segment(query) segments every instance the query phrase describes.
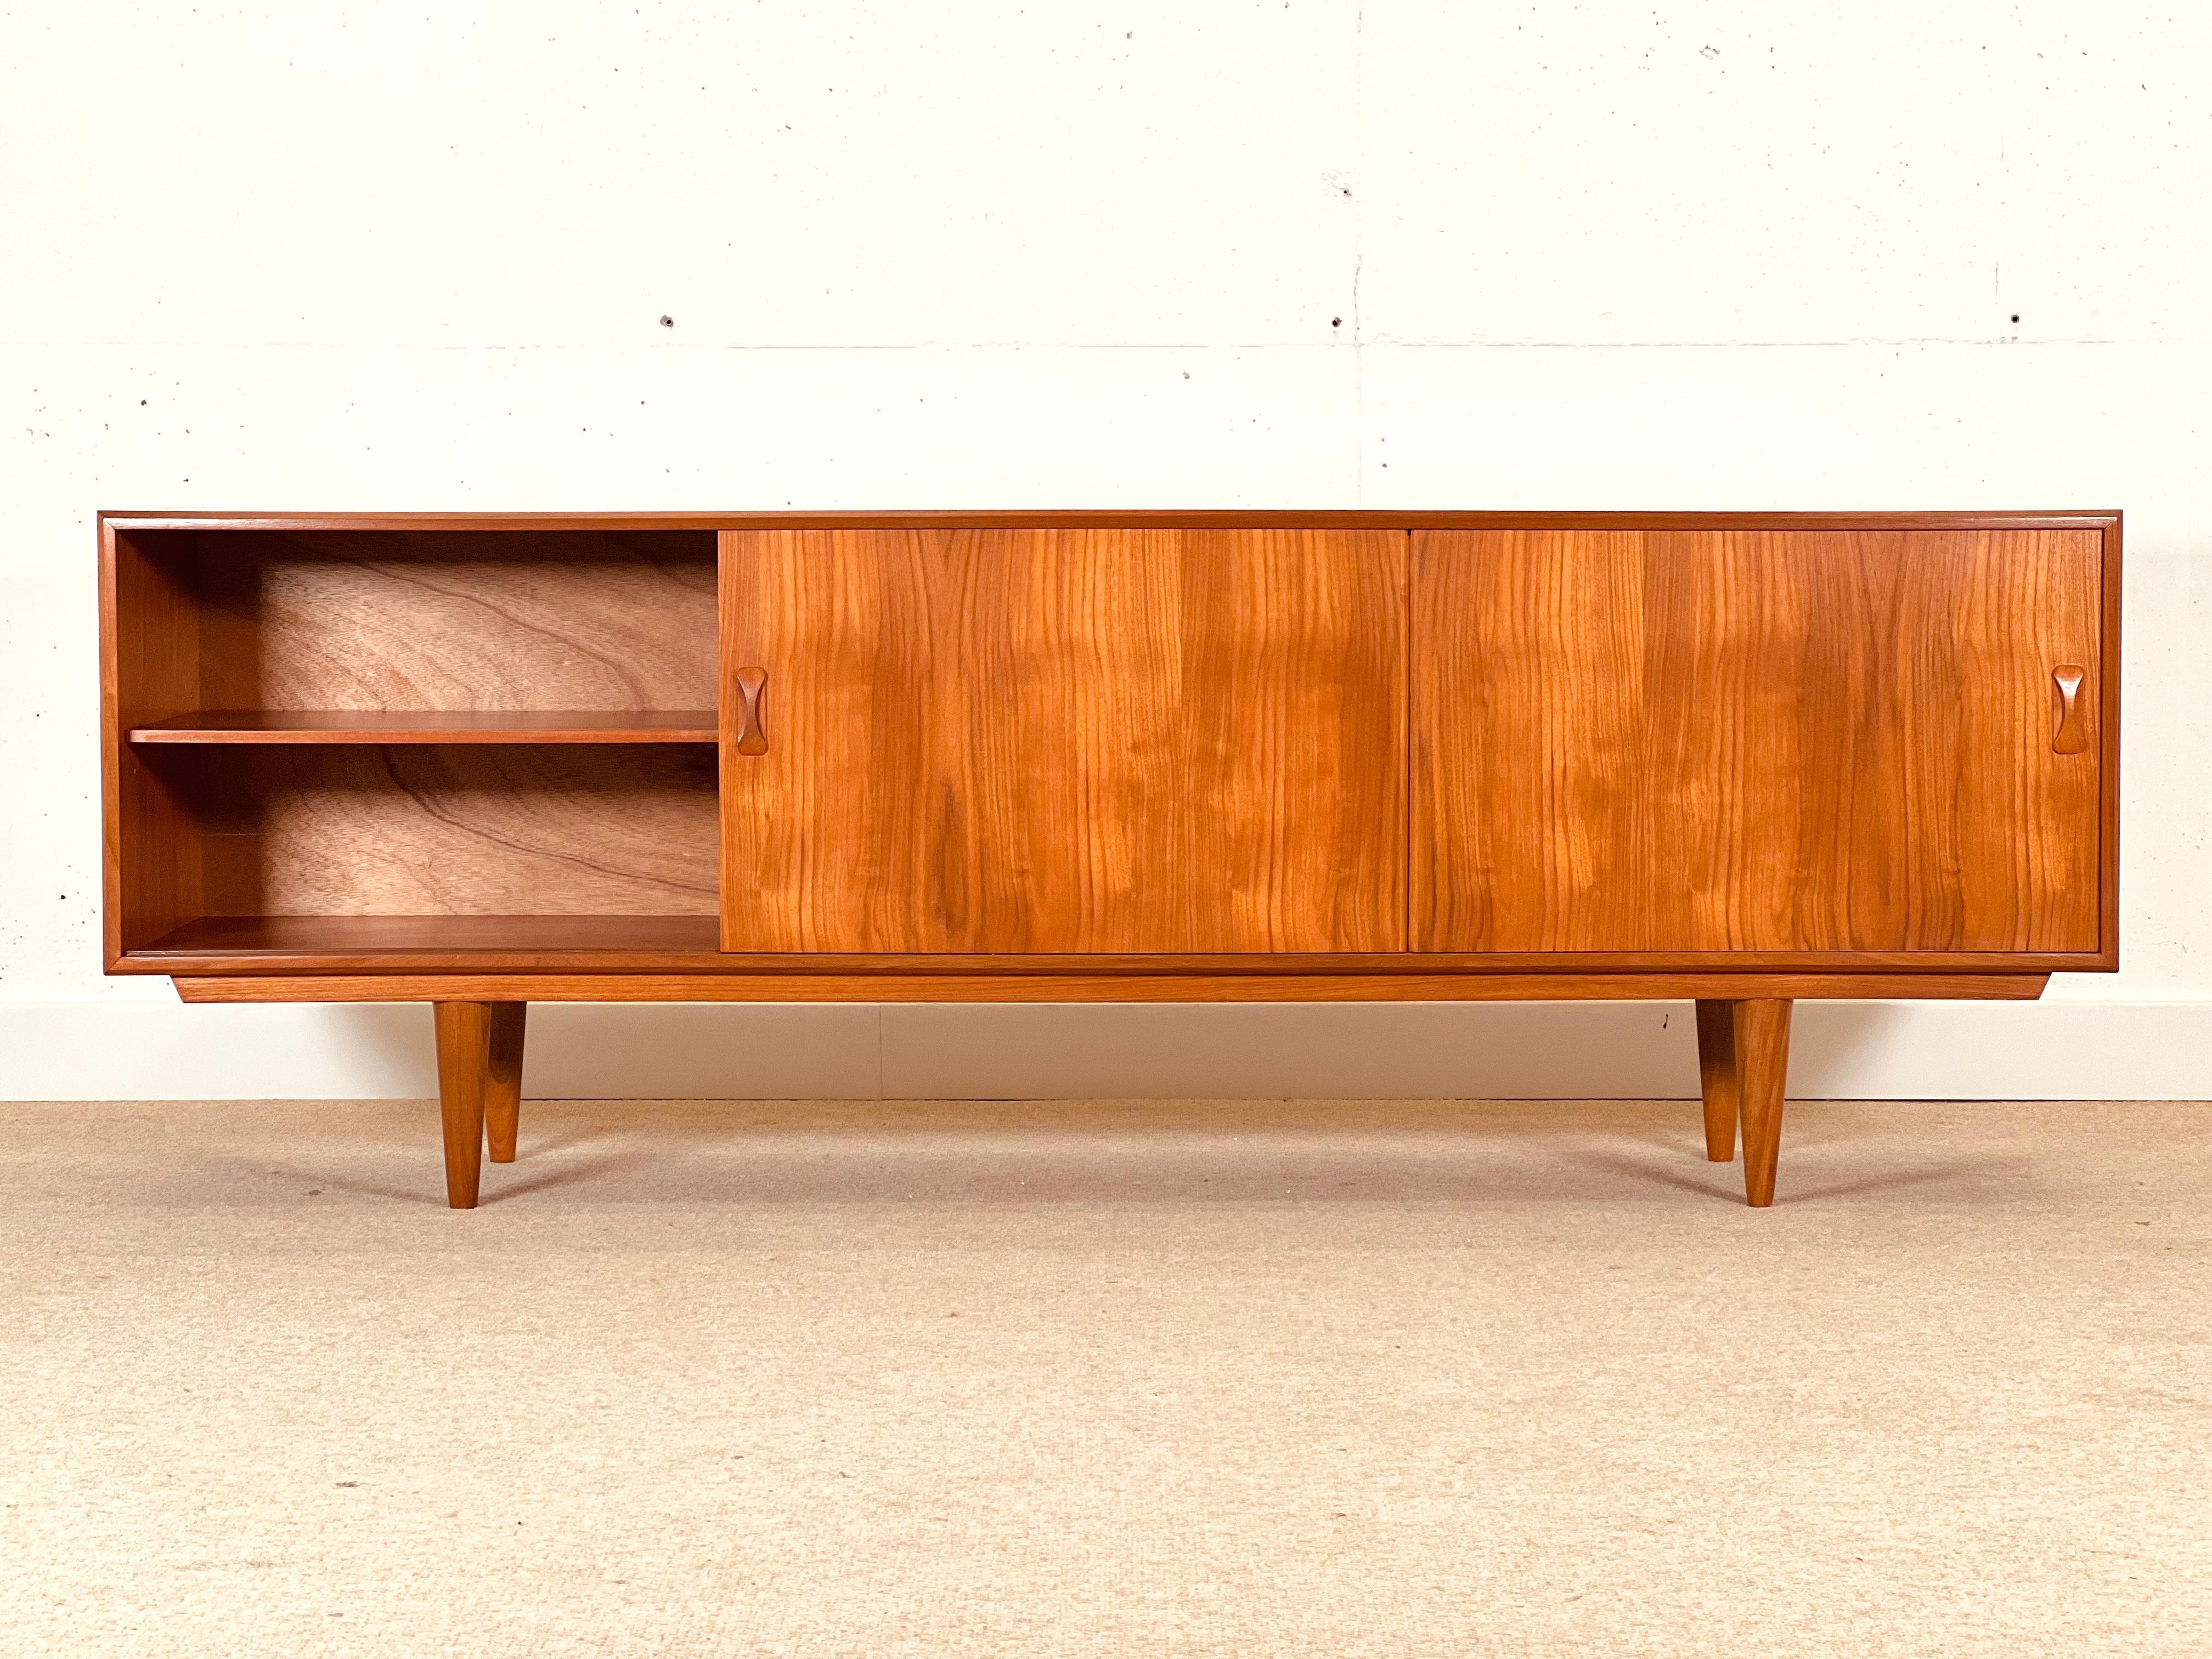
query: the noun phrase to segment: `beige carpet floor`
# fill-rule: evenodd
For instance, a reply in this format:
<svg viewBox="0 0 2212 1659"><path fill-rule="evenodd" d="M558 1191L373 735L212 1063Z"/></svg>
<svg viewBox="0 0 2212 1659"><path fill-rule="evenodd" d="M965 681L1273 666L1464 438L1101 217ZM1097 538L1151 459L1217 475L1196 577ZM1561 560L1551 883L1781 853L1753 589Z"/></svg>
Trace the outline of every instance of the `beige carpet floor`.
<svg viewBox="0 0 2212 1659"><path fill-rule="evenodd" d="M489 1169L478 1212L442 1207L433 1109L421 1103L0 1106L0 1653L22 1655L1080 1655L2191 1656L2212 1650L2212 1106L1793 1104L1774 1210L1743 1208L1737 1167L1705 1164L1691 1103L740 1104L531 1103L519 1164Z"/></svg>

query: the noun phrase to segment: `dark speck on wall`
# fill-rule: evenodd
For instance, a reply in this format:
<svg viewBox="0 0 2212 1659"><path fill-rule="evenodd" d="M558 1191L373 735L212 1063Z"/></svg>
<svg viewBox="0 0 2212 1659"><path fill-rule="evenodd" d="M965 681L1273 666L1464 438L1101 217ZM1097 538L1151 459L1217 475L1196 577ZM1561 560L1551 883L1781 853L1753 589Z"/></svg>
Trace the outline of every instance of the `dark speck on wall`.
<svg viewBox="0 0 2212 1659"><path fill-rule="evenodd" d="M664 313L659 319L659 325L665 328L673 328L673 319L672 316Z"/></svg>
<svg viewBox="0 0 2212 1659"><path fill-rule="evenodd" d="M2010 321L2014 324L2018 324L2021 320L2021 316L2016 313L2010 316Z"/></svg>
<svg viewBox="0 0 2212 1659"><path fill-rule="evenodd" d="M1342 320L1341 317L1332 317L1331 325L1333 328L1340 326Z"/></svg>

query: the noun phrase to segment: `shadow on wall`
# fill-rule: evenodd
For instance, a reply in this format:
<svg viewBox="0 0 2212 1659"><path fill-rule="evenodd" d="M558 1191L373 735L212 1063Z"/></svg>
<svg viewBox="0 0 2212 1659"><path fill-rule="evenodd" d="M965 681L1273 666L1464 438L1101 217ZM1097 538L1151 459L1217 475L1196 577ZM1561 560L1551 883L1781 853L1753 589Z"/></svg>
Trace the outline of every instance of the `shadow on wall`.
<svg viewBox="0 0 2212 1659"><path fill-rule="evenodd" d="M1694 1027L1689 1004L1348 1005L696 1006L544 1005L532 1009L525 1092L539 1098L1694 1098L1698 1089ZM428 1037L379 1018L361 1027L362 1040L427 1048ZM378 1070L404 1067L406 1056L387 1054Z"/></svg>
<svg viewBox="0 0 2212 1659"><path fill-rule="evenodd" d="M1900 1052L1920 1004L1838 1001L1800 1004L1794 1019L1788 1089L1805 1098L1868 1097L1867 1080L1894 1068L1884 1063ZM1903 1098L1929 1092L1929 1080L1921 1077L1917 1085L1895 1091Z"/></svg>
<svg viewBox="0 0 2212 1659"><path fill-rule="evenodd" d="M1690 1004L1583 1003L1552 1004L1151 1006L1047 1005L815 1006L541 1005L532 1011L526 1091L538 1098L1263 1098L1693 1099L1698 1091L1694 1027ZM1915 1010L1895 1003L1801 1005L1790 1079L1792 1091L1806 1097L1851 1095L1909 1029ZM423 1093L434 1087L425 1020L398 1026L380 1008L361 1027L361 1039L385 1048L379 1075L420 1066Z"/></svg>

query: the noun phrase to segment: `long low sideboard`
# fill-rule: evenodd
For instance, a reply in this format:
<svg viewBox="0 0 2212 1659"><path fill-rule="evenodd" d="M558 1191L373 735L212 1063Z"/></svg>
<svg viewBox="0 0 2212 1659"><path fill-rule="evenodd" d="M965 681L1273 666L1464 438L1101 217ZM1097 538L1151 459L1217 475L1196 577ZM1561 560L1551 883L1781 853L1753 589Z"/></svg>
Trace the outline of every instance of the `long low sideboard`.
<svg viewBox="0 0 2212 1659"><path fill-rule="evenodd" d="M449 1203L476 1205L483 1157L514 1158L527 1003L533 1001L1302 1001L1675 999L1695 1001L1707 1155L1742 1160L1749 1203L1772 1201L1793 1002L1808 998L2037 998L2051 973L2117 967L2119 513L1844 514L1114 512L655 514L351 514L105 512L100 519L106 963L110 973L169 975L187 1002L422 1001L434 1004Z"/></svg>

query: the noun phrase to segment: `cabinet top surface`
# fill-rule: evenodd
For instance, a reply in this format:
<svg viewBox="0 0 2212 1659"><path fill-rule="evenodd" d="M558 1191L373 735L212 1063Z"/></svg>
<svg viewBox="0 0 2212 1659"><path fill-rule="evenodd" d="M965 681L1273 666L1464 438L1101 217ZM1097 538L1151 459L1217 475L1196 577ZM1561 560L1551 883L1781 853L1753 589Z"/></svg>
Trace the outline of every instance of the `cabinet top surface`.
<svg viewBox="0 0 2212 1659"><path fill-rule="evenodd" d="M101 525L122 530L258 529L272 531L728 530L795 528L1226 528L1802 530L2104 529L2119 526L2118 509L1853 512L1562 512L1386 510L1084 509L679 513L342 513L177 511L106 509L97 514Z"/></svg>

